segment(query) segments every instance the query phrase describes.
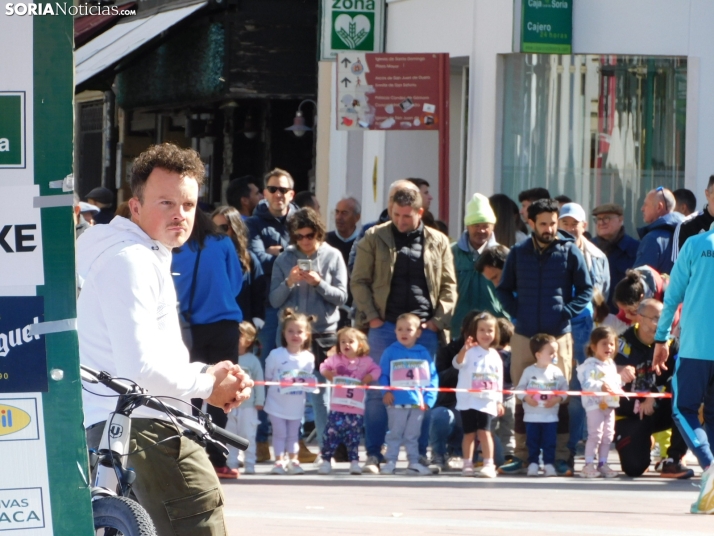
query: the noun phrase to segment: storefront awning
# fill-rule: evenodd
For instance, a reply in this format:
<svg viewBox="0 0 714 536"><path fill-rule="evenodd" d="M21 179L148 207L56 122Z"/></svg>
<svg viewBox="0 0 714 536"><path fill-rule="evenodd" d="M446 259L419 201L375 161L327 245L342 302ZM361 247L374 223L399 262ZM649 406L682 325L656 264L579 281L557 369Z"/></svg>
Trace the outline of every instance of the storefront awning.
<svg viewBox="0 0 714 536"><path fill-rule="evenodd" d="M109 13L111 14L87 15L79 17L74 19L74 36L75 46L82 46L99 34L107 27L123 16L117 13L136 7L136 2L133 1L116 7L117 14Z"/></svg>
<svg viewBox="0 0 714 536"><path fill-rule="evenodd" d="M113 66L123 58L161 33L204 6L208 3L202 2L177 9L158 13L147 17L118 24L75 51L75 85L81 84L100 72Z"/></svg>

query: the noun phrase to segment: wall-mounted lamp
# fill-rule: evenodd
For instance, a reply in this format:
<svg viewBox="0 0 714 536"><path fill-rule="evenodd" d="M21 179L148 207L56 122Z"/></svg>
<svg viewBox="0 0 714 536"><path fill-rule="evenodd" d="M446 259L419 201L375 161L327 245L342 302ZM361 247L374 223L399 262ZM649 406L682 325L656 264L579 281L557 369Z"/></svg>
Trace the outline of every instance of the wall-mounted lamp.
<svg viewBox="0 0 714 536"><path fill-rule="evenodd" d="M306 99L299 104L293 123L290 127L285 128L285 130L293 132L296 137L302 137L306 132L310 132L316 130L317 120L317 104L314 100ZM313 119L313 127L306 126L301 107L306 103L311 103L315 108L315 113Z"/></svg>

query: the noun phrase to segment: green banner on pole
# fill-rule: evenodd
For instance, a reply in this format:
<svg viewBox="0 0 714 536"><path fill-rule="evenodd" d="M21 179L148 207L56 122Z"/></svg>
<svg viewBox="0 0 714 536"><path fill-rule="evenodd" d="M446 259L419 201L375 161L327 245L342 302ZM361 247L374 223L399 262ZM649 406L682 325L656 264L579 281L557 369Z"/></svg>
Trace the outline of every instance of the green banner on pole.
<svg viewBox="0 0 714 536"><path fill-rule="evenodd" d="M5 46L0 48L0 531L39 536L94 534L86 441L84 434L77 334L74 329L76 314L75 236L71 196L58 185L73 169L73 17L69 14L44 15L39 7L36 15L21 16L4 10L0 15L0 32ZM46 198L60 196L49 203Z"/></svg>
<svg viewBox="0 0 714 536"><path fill-rule="evenodd" d="M572 0L520 0L521 5L520 16L520 52L531 53L558 54L572 54Z"/></svg>

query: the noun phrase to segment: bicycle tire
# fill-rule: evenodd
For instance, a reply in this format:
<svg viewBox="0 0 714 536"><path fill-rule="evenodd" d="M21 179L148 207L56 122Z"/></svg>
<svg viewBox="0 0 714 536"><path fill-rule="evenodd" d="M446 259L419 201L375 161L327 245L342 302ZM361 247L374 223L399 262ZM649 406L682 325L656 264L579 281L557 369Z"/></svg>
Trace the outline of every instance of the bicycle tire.
<svg viewBox="0 0 714 536"><path fill-rule="evenodd" d="M106 534L115 534L120 533L124 536L156 536L155 527L149 515L140 504L126 497L106 497L92 501L95 532L102 529L112 529Z"/></svg>

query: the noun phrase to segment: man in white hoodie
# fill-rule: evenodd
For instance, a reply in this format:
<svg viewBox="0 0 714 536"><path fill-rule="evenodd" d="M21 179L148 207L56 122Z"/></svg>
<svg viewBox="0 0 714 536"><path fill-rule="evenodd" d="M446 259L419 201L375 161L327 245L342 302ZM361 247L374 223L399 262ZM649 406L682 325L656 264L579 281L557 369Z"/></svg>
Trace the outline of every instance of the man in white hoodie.
<svg viewBox="0 0 714 536"><path fill-rule="evenodd" d="M176 294L170 271L172 249L185 243L191 232L198 200L198 191L204 177L204 167L197 152L170 144L149 147L134 163L131 180L133 197L129 202L132 219L116 218L107 225L93 227L83 234L76 245L80 291L77 307L80 360L83 364L136 382L152 394L182 399L201 398L228 411L250 397L252 381L238 366L227 360L212 366L189 362L189 354L181 339L176 303ZM141 407L133 413L130 449L138 453L129 456L129 465L136 470L137 477L133 487L134 493L153 519L158 534L225 534L222 491L217 477L204 450L194 442L180 435L164 415ZM105 420L115 407L116 397L96 396L85 391L83 397L88 444L98 445ZM114 394L101 386L92 386L91 391L100 395Z"/></svg>

